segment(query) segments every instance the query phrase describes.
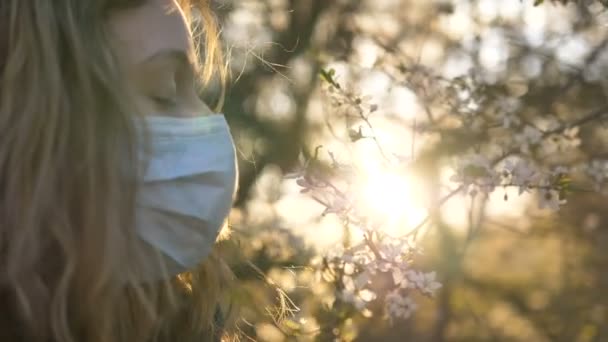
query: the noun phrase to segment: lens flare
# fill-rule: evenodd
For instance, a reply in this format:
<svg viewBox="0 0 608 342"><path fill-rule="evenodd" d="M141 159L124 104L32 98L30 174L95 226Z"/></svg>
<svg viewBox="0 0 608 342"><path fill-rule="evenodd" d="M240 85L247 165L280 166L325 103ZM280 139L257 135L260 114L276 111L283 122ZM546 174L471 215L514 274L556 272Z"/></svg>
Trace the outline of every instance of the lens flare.
<svg viewBox="0 0 608 342"><path fill-rule="evenodd" d="M423 194L420 191L420 187L415 183L413 179L407 176L391 172L376 171L369 174L363 183L363 191L361 192L364 209L371 218L383 224L383 228L388 232L401 233L405 233L424 220L427 215L427 211L424 206Z"/></svg>

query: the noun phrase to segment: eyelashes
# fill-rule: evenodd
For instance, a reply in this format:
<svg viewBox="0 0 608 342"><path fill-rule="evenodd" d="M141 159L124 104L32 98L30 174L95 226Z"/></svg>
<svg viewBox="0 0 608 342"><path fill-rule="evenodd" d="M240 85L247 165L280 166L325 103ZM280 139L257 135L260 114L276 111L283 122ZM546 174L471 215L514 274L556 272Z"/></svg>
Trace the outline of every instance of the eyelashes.
<svg viewBox="0 0 608 342"><path fill-rule="evenodd" d="M176 97L153 96L150 97L155 106L159 109L164 111L176 109L178 106L178 101Z"/></svg>
<svg viewBox="0 0 608 342"><path fill-rule="evenodd" d="M147 98L157 111L174 113L181 110L183 106L188 106L195 98L198 99L199 92L203 87L201 80L191 67L184 65L165 64L155 70L151 70L148 76L153 79L148 84L148 91Z"/></svg>
<svg viewBox="0 0 608 342"><path fill-rule="evenodd" d="M168 69L162 72L155 82L156 86L152 91L150 98L156 108L163 111L174 109L179 105L179 91L181 87L176 72Z"/></svg>

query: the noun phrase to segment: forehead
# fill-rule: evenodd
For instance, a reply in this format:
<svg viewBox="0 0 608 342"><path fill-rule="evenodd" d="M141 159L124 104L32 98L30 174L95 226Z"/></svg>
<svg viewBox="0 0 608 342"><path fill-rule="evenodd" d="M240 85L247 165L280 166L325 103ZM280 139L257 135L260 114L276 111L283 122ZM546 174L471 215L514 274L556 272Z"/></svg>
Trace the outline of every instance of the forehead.
<svg viewBox="0 0 608 342"><path fill-rule="evenodd" d="M136 64L145 60L164 50L178 50L191 54L191 35L182 11L174 0L149 0L140 6L117 11L110 16L108 24L119 44L120 49L119 53L129 59L131 63Z"/></svg>

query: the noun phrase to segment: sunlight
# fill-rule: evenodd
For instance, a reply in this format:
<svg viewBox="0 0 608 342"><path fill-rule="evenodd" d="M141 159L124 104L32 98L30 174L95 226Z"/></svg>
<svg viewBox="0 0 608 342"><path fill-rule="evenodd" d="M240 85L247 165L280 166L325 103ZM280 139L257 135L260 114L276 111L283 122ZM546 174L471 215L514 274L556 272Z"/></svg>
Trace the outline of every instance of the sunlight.
<svg viewBox="0 0 608 342"><path fill-rule="evenodd" d="M370 217L378 222L383 224L387 233L405 233L424 220L427 215L427 211L424 207L424 202L417 186L411 177L391 172L381 171L376 171L368 174L363 185L363 189L362 193L364 206Z"/></svg>

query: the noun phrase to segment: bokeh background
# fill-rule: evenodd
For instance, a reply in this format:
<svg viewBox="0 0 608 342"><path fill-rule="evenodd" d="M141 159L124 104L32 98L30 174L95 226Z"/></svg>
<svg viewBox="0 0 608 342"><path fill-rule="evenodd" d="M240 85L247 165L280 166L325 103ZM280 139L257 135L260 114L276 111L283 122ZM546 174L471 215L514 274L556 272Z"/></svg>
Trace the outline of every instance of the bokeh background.
<svg viewBox="0 0 608 342"><path fill-rule="evenodd" d="M471 80L480 85L475 91L480 98L508 98L517 100L517 115L523 120L576 120L607 105L608 77L608 13L601 1L463 0L226 0L213 2L220 21L231 74L224 110L233 130L240 161L240 192L231 219L233 237L221 246L239 280L232 297L240 311L237 325L245 341L500 341L608 341L608 199L598 191L574 192L559 211L538 210L534 195L499 192L487 198L454 197L439 208L427 206L440 196L450 174L450 161L477 144L492 140L491 132L450 124L454 109L448 93ZM322 256L345 239L345 229L332 215L321 216L323 209L285 175L298 167L302 157L311 156L318 145L368 170L362 193L374 215L397 218L386 229L396 232L407 231L429 216L433 219L418 242L426 253L416 261L422 269L434 270L443 285L435 298L419 298L419 310L408 320L390 323L381 315L340 304L331 285L318 276L317 267ZM403 156L415 156L408 177L396 178L376 168L378 158L374 140L353 141L352 119L332 105L320 73L331 69L336 80L378 109L372 118L375 135L387 152ZM567 147L551 147L537 158L543 163L600 161L608 157L608 134L601 114L582 124ZM491 111L482 103L475 111ZM597 177L603 180L605 169L600 170Z"/></svg>

